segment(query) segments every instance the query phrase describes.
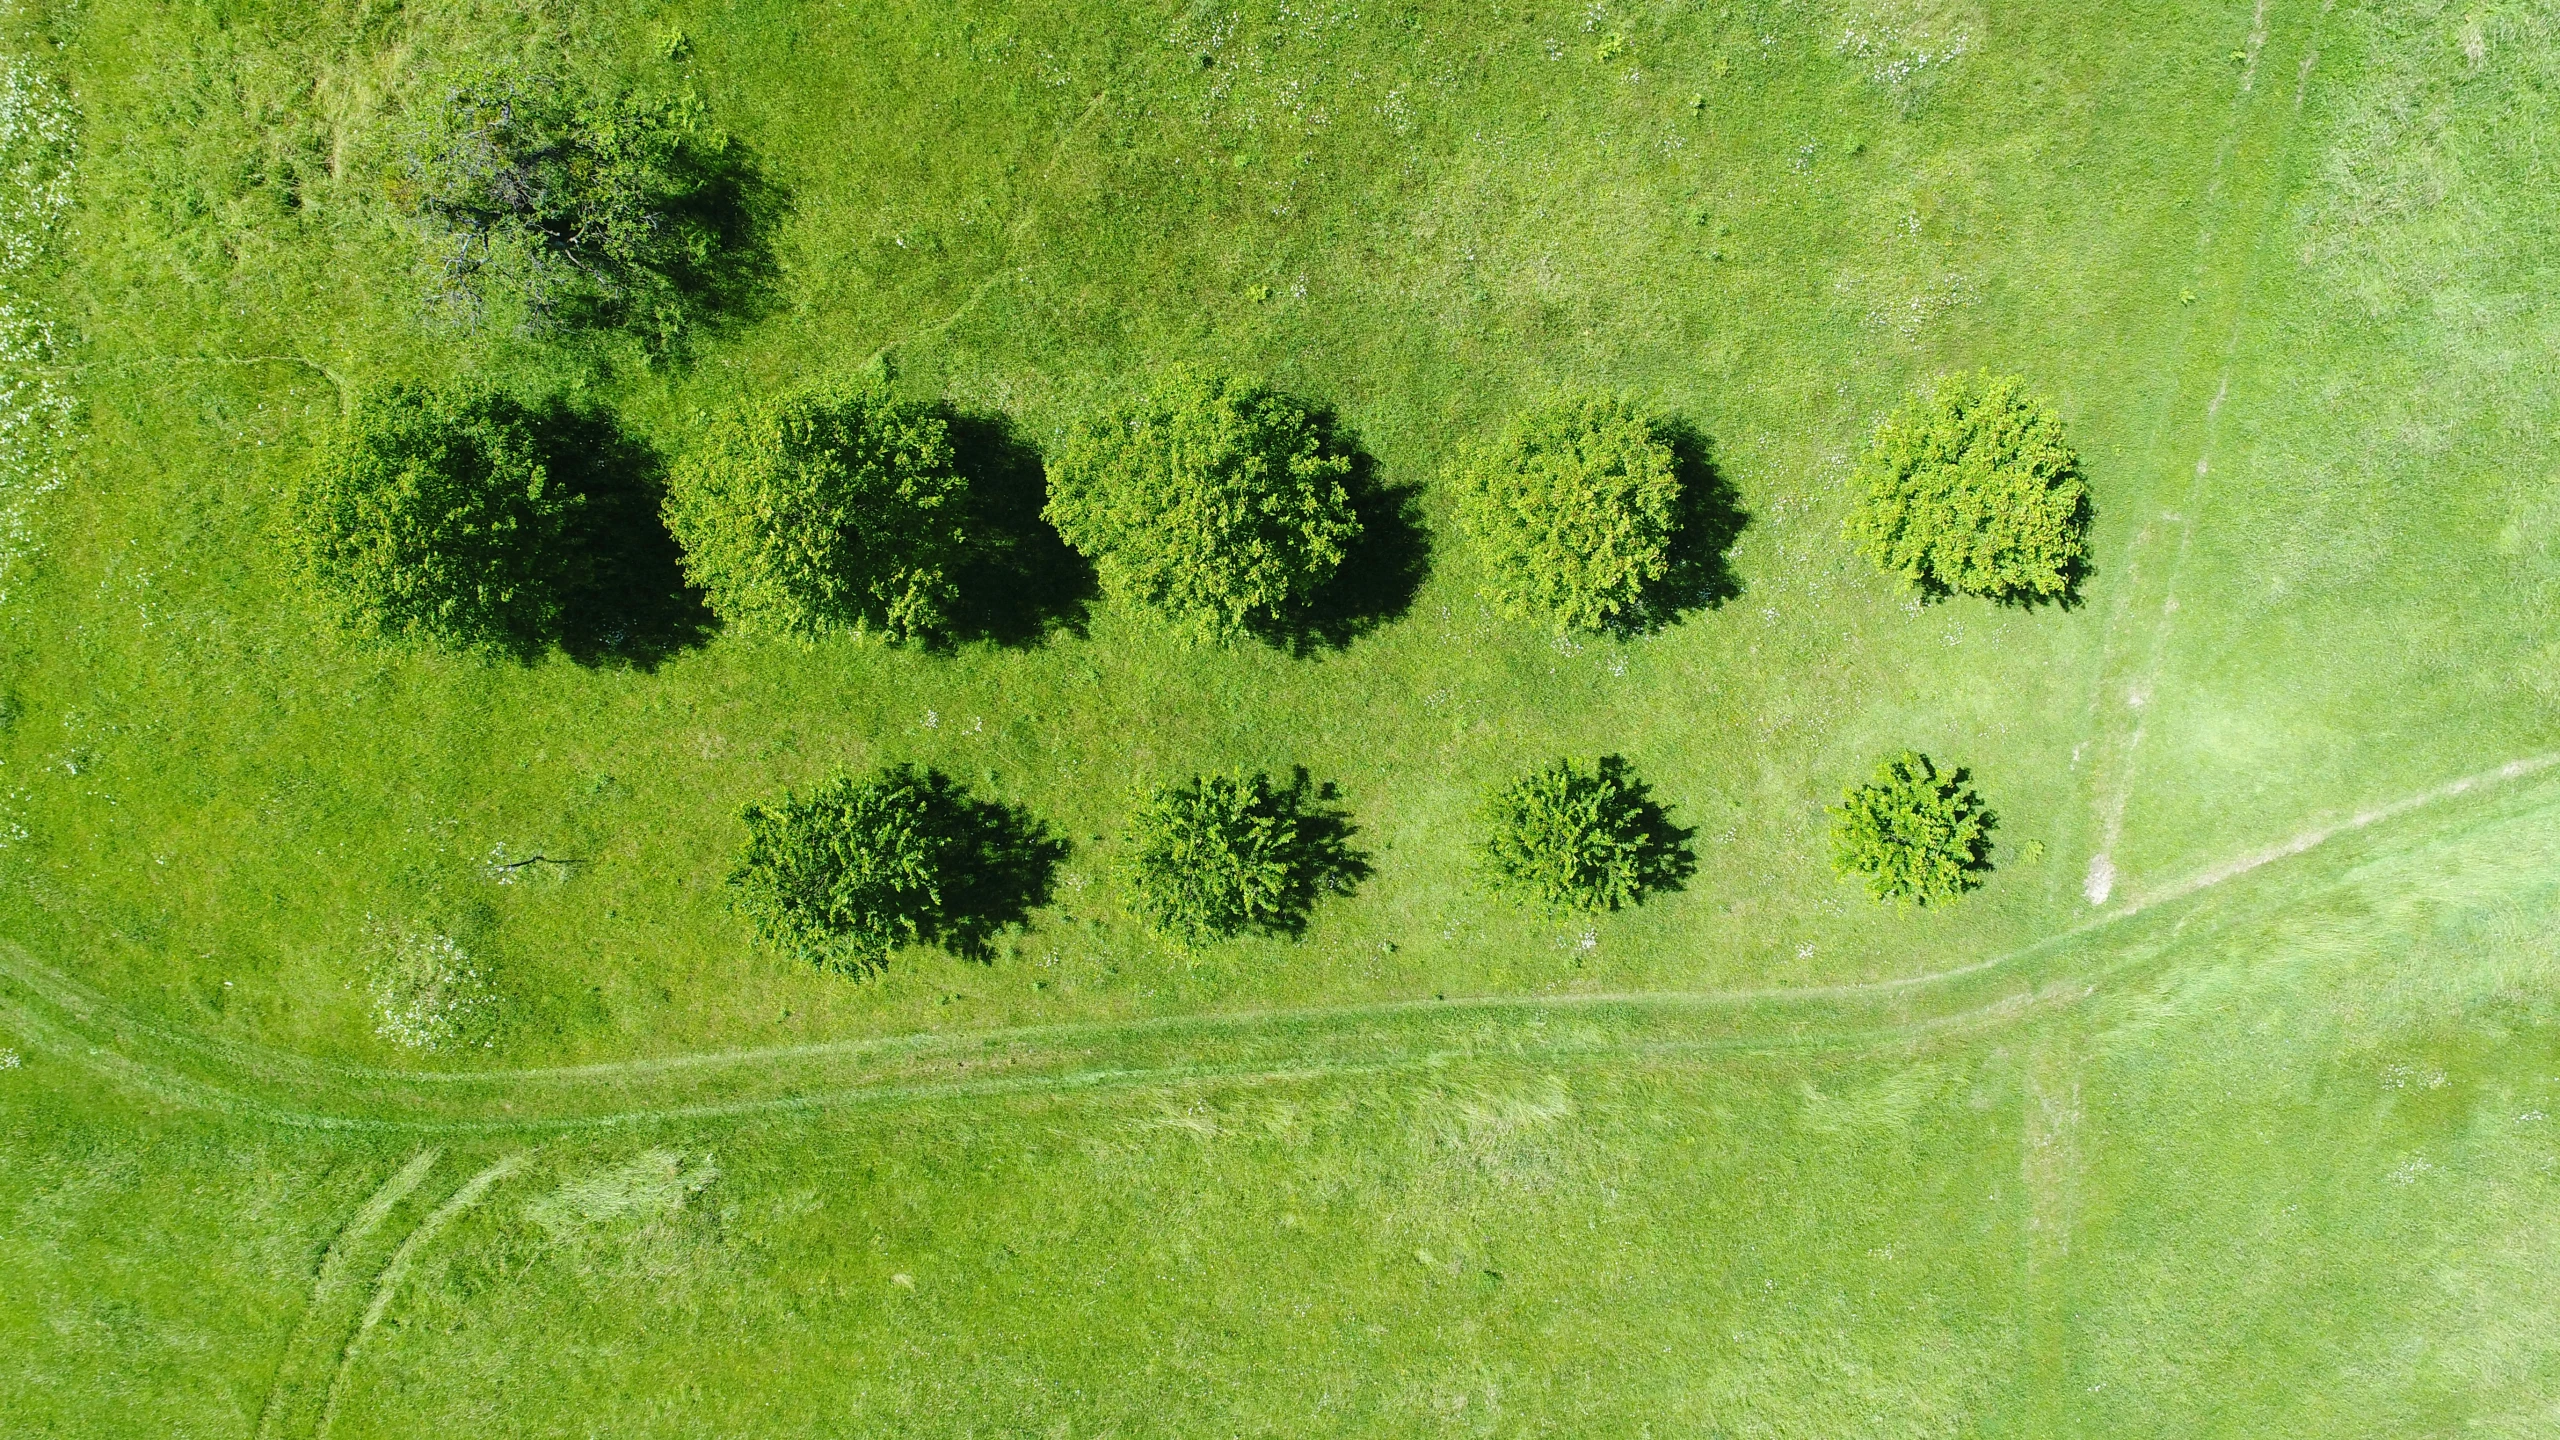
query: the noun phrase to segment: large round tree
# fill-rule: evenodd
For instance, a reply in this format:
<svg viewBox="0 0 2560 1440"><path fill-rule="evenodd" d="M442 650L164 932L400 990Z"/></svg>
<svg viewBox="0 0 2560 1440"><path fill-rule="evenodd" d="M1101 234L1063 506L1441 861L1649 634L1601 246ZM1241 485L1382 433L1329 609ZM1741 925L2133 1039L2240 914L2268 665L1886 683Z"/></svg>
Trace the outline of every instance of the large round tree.
<svg viewBox="0 0 2560 1440"><path fill-rule="evenodd" d="M1856 468L1854 504L1846 525L1851 539L1878 567L1903 577L1925 596L1961 593L2020 603L2069 597L2086 562L2090 498L2058 416L2027 394L2023 379L1982 374L1943 376L1929 391L1910 399L1879 426Z"/></svg>
<svg viewBox="0 0 2560 1440"><path fill-rule="evenodd" d="M352 628L388 636L430 638L461 647L523 653L556 638L564 604L578 585L584 562L574 534L583 501L549 475L538 443L536 417L518 401L490 388L395 384L363 396L331 430L291 496L289 537L298 572L315 598Z"/></svg>
<svg viewBox="0 0 2560 1440"><path fill-rule="evenodd" d="M930 406L898 400L877 380L827 380L743 407L712 422L695 447L674 465L663 515L684 551L685 573L721 620L742 631L811 637L836 632L877 633L897 641L943 628L964 543L965 484L955 470L947 424Z"/></svg>
<svg viewBox="0 0 2560 1440"><path fill-rule="evenodd" d="M1093 562L1105 591L1119 600L1155 610L1204 640L1287 626L1336 572L1361 527L1343 481L1352 467L1302 405L1247 381L1195 370L1175 369L1071 427L1051 458L1047 517L1065 539Z"/></svg>
<svg viewBox="0 0 2560 1440"><path fill-rule="evenodd" d="M1453 472L1460 520L1485 562L1487 595L1507 614L1553 627L1559 634L1624 628L1642 621L1650 588L1668 576L1681 495L1674 454L1652 417L1628 397L1568 394L1516 415L1496 440L1474 452Z"/></svg>

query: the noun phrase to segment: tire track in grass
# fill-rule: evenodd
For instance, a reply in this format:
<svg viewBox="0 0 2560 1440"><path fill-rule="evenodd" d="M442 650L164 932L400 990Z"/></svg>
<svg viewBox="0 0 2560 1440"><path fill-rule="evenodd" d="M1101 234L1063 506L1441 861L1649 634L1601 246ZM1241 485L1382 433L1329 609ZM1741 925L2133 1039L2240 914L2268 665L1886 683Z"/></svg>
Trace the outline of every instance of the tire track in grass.
<svg viewBox="0 0 2560 1440"><path fill-rule="evenodd" d="M2162 578L2158 609L2130 676L2118 674L2103 656L2091 712L2102 733L2095 768L2097 837L2083 882L2083 895L2091 906L2105 906L2121 880L2115 857L2139 774L2138 758L2147 733L2148 710L2165 663L2181 600L2178 588L2190 555L2237 360L2248 332L2250 287L2288 192L2293 131L2318 54L2319 33L2334 0L2326 0L2307 23L2291 103L2276 115L2262 168L2267 178L2241 242L2232 249L2215 289L2230 318L2213 358L2215 380L2201 420L2195 459L2175 508L2162 510L2156 523L2172 528L2175 538ZM2233 102L2234 118L2216 158L2205 196L2209 207L2224 194L2232 162L2246 147L2259 91L2256 84L2270 39L2269 0L2259 0L2244 50L2246 60ZM2136 613L2143 549L2155 530L2148 524L2135 533L2125 565L2125 597L2109 629L2108 652L2116 650L2115 635ZM2108 744L2104 733L2118 698L2132 721L2122 738ZM2199 236L2199 252L2210 252L2221 232L2211 218ZM2155 452L2171 443L2164 433L2153 442Z"/></svg>
<svg viewBox="0 0 2560 1440"><path fill-rule="evenodd" d="M311 1410L315 1425L323 1377L341 1348L340 1338L347 1333L352 1298L360 1292L349 1282L359 1263L358 1256L395 1207L419 1186L442 1154L432 1146L421 1151L379 1186L345 1223L323 1254L304 1315L293 1333L260 1412L255 1433L259 1440L306 1433L310 1426L297 1423L301 1410Z"/></svg>
<svg viewBox="0 0 2560 1440"><path fill-rule="evenodd" d="M2521 760L2385 803L2272 848L2209 868L2051 937L1944 972L1864 984L1779 990L1487 997L1067 1024L681 1056L546 1070L406 1072L359 1067L151 1027L4 943L0 946L0 1018L23 1038L163 1101L293 1128L426 1135L518 1134L657 1125L904 1101L1412 1072L1462 1062L1700 1061L1750 1053L1847 1053L1905 1047L1972 1029L2007 1025L2038 1007L2072 1002L2208 929L2251 922L2350 884L2378 864L2419 857L2492 828L2560 815L2560 796L2535 792L2358 854L2338 876L2244 888L2208 912L2180 906L2329 842L2467 795L2479 800L2560 765L2559 753ZM669 1080L653 1095L639 1082Z"/></svg>
<svg viewBox="0 0 2560 1440"><path fill-rule="evenodd" d="M317 1440L328 1435L343 1400L345 1383L368 1336L387 1313L417 1253L424 1249L444 1226L479 1202L492 1187L522 1166L529 1157L529 1151L508 1153L467 1180L404 1239L377 1276L361 1319L340 1349L311 1435Z"/></svg>

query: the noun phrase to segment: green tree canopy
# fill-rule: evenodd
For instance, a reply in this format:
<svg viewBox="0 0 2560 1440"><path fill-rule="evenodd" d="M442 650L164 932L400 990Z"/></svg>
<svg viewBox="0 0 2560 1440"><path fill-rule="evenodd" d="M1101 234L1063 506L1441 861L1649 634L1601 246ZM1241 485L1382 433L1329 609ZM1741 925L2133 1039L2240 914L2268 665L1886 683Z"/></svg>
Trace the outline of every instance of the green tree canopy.
<svg viewBox="0 0 2560 1440"><path fill-rule="evenodd" d="M466 648L525 653L556 638L566 600L580 584L586 560L574 538L583 500L550 477L541 453L536 416L517 400L487 387L435 388L399 383L366 394L331 428L289 500L289 546L307 591L351 628L392 637L425 637Z"/></svg>
<svg viewBox="0 0 2560 1440"><path fill-rule="evenodd" d="M1671 544L1680 513L1681 487L1673 452L1653 418L1626 396L1567 394L1515 416L1495 441L1474 451L1453 471L1459 518L1484 560L1490 598L1512 617L1552 625L1559 634L1608 630L1638 623L1647 608L1648 590L1671 573Z"/></svg>
<svg viewBox="0 0 2560 1440"><path fill-rule="evenodd" d="M1322 894L1346 892L1368 873L1367 863L1348 844L1352 828L1340 812L1317 804L1303 769L1288 786L1275 784L1267 774L1238 772L1195 777L1181 784L1154 788L1142 794L1129 822L1126 863L1133 908L1158 936L1190 948L1252 930L1295 934Z"/></svg>
<svg viewBox="0 0 2560 1440"><path fill-rule="evenodd" d="M828 379L715 418L693 449L674 464L664 508L666 523L684 550L685 571L719 617L739 630L810 637L840 631L907 639L943 628L953 593L953 575L965 548L966 486L955 470L947 423L929 406L897 400L878 382Z"/></svg>
<svg viewBox="0 0 2560 1440"><path fill-rule="evenodd" d="M864 778L836 775L804 795L789 792L779 804L751 804L742 813L748 836L729 881L732 901L766 943L829 969L859 971L877 968L898 944L941 941L972 952L991 930L1019 921L1046 898L1049 874L1066 850L1040 823L1013 807L982 801L940 772L896 765Z"/></svg>
<svg viewBox="0 0 2560 1440"><path fill-rule="evenodd" d="M1294 401L1237 378L1180 368L1160 374L1140 391L1075 423L1051 457L1048 518L1064 538L1093 562L1106 594L1159 611L1203 639L1218 640L1287 624L1335 573L1361 527L1345 487L1351 459L1329 446L1314 416Z"/></svg>
<svg viewBox="0 0 2560 1440"><path fill-rule="evenodd" d="M1612 910L1639 903L1651 893L1676 887L1694 866L1685 848L1686 833L1673 826L1623 757L1611 755L1585 766L1570 759L1556 759L1494 792L1481 807L1476 859L1488 886L1498 894L1554 915Z"/></svg>
<svg viewBox="0 0 2560 1440"><path fill-rule="evenodd" d="M1908 750L1883 758L1870 782L1850 788L1832 810L1831 838L1835 868L1845 877L1862 877L1877 900L1942 904L1978 886L1988 869L1989 833L1996 819L1970 787L1965 770L1941 774L1927 756Z"/></svg>
<svg viewBox="0 0 2560 1440"><path fill-rule="evenodd" d="M1930 391L1910 399L1879 426L1856 468L1854 501L1846 526L1852 542L1880 568L1903 577L1925 595L1962 593L2015 602L2068 598L2086 563L2090 500L2060 420L2048 407L2027 397L2023 379L1982 374L1943 376Z"/></svg>

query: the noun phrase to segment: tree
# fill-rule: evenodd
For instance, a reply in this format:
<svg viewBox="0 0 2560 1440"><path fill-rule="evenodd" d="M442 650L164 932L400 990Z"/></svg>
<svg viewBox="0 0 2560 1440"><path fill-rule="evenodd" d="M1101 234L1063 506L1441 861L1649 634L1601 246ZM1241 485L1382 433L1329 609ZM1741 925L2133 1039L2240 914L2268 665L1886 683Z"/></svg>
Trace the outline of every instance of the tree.
<svg viewBox="0 0 2560 1440"><path fill-rule="evenodd" d="M1018 808L976 799L947 775L898 765L861 779L839 774L802 796L792 791L777 805L749 805L742 813L748 836L729 881L733 902L766 943L828 969L861 971L879 968L898 944L940 942L974 954L993 931L1021 922L1047 895L1049 876L1066 849L1043 825Z"/></svg>
<svg viewBox="0 0 2560 1440"><path fill-rule="evenodd" d="M1925 755L1907 750L1883 758L1871 782L1848 789L1840 805L1830 809L1834 867L1843 877L1862 876L1876 899L1927 904L1946 902L1978 886L1988 869L1989 833L1997 820L1968 785L1969 776L1962 768L1943 776Z"/></svg>
<svg viewBox="0 0 2560 1440"><path fill-rule="evenodd" d="M1495 442L1477 449L1453 471L1460 520L1486 563L1488 597L1514 618L1549 624L1560 634L1609 630L1641 622L1650 588L1668 576L1682 493L1673 451L1654 420L1628 397L1568 394L1514 416Z"/></svg>
<svg viewBox="0 0 2560 1440"><path fill-rule="evenodd" d="M1143 390L1073 425L1053 456L1047 517L1065 539L1093 562L1104 590L1119 600L1159 610L1202 639L1217 641L1286 624L1335 573L1361 528L1344 482L1352 461L1329 444L1314 416L1292 400L1235 378L1179 368L1160 375Z"/></svg>
<svg viewBox="0 0 2560 1440"><path fill-rule="evenodd" d="M1846 528L1853 543L1880 568L1903 577L1925 596L1964 593L2017 604L2070 597L2086 564L2091 502L2059 418L2042 403L2027 398L2023 379L1985 373L1943 376L1929 392L1913 397L1880 424L1855 470L1856 494Z"/></svg>
<svg viewBox="0 0 2560 1440"><path fill-rule="evenodd" d="M697 446L674 465L663 514L684 551L686 572L719 617L740 630L812 637L838 631L880 633L894 642L943 629L964 544L965 481L956 473L947 425L929 406L895 400L881 381L828 380L746 407L712 421Z"/></svg>
<svg viewBox="0 0 2560 1440"><path fill-rule="evenodd" d="M1354 830L1341 813L1310 802L1324 798L1301 768L1288 786L1275 785L1267 774L1238 772L1204 776L1143 793L1129 823L1127 874L1135 910L1156 934L1186 949L1253 929L1289 935L1302 930L1316 900L1326 893L1348 893L1368 872L1367 861L1347 844Z"/></svg>
<svg viewBox="0 0 2560 1440"><path fill-rule="evenodd" d="M425 244L437 303L474 324L496 312L533 331L568 324L635 322L665 338L682 327L685 289L722 238L688 204L706 182L688 147L720 148L725 138L706 132L693 102L652 100L622 89L600 90L564 73L483 65L446 81L408 110L390 189L393 204Z"/></svg>
<svg viewBox="0 0 2560 1440"><path fill-rule="evenodd" d="M468 386L444 390L397 383L362 397L330 432L291 497L289 546L306 589L350 627L392 637L428 637L462 647L525 654L557 636L564 603L583 581L585 555L574 541L584 499L551 478L540 450L537 417L519 401L489 388Z"/></svg>
<svg viewBox="0 0 2560 1440"><path fill-rule="evenodd" d="M1676 888L1695 866L1684 845L1689 833L1673 825L1623 758L1611 754L1586 767L1568 759L1557 759L1493 793L1482 806L1476 856L1483 877L1494 892L1552 914L1607 911L1638 903L1655 891Z"/></svg>

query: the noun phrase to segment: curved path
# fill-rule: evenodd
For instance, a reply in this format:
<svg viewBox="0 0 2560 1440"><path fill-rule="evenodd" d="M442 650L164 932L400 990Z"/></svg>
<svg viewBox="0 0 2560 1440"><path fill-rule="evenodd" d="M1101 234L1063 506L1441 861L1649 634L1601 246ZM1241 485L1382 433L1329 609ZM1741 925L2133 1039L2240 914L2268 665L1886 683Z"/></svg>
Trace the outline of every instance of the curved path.
<svg viewBox="0 0 2560 1440"><path fill-rule="evenodd" d="M1600 1058L1642 1062L1751 1052L1892 1048L2009 1022L2048 1005L2065 1004L2189 941L2460 847L2505 839L2504 854L2541 853L2496 831L2560 815L2560 754L2522 759L2411 794L2150 890L2046 940L1923 977L1797 989L1483 997L1068 1024L735 1050L553 1068L423 1073L353 1065L170 1029L134 1015L16 947L0 944L0 1023L34 1047L74 1060L155 1099L298 1128L466 1135L645 1125L918 1098L1388 1072L1483 1059L1562 1064Z"/></svg>

